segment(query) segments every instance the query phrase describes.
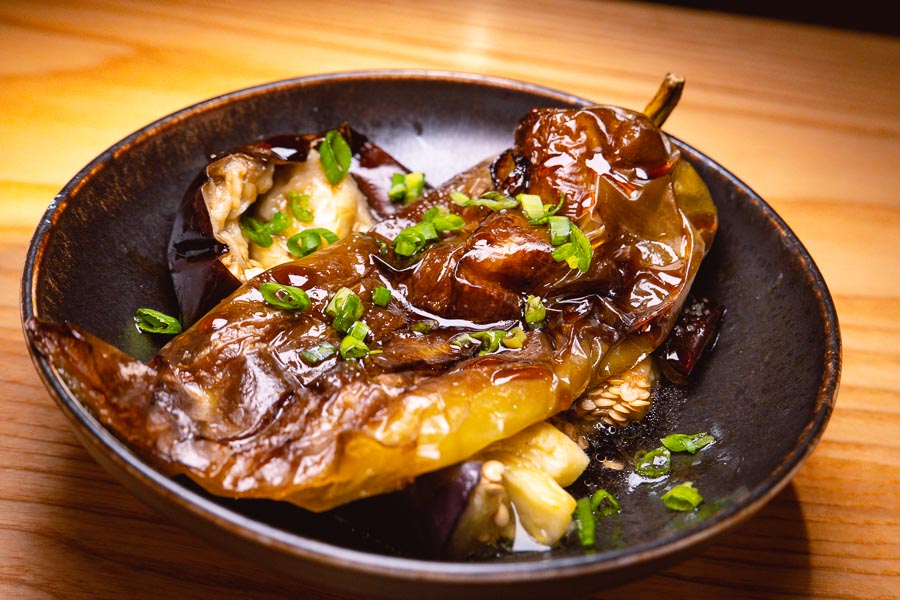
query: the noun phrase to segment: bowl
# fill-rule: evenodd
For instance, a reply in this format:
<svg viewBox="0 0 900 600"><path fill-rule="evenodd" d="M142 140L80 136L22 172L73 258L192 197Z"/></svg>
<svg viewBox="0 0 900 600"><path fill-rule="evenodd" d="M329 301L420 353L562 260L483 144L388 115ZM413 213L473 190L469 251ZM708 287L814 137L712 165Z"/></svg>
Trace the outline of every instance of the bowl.
<svg viewBox="0 0 900 600"><path fill-rule="evenodd" d="M706 358L696 379L683 395L670 397L659 421L670 431L715 433L718 443L691 459L690 475L707 501L696 513L675 513L662 508L656 488L612 482L626 493L628 508L602 535L608 542L591 554L577 548L515 553L491 559L456 562L397 555L366 536L335 527L333 519L274 502L213 498L185 479L171 479L156 471L107 430L80 404L51 365L31 350L39 375L86 448L113 476L153 508L209 540L296 577L350 593L406 597L492 597L499 593L524 597L572 594L614 586L672 564L752 515L783 488L816 446L834 406L840 371L840 340L835 310L821 274L796 236L760 197L717 163L683 142L672 139L708 184L720 212L720 232L695 282L694 291L724 305L727 310L715 349ZM97 157L71 180L53 201L38 226L26 260L22 291L22 316L73 322L137 357L148 360L158 349L159 340L138 333L131 322L134 306L156 306L178 313L166 263L166 246L178 201L194 176L215 152L281 133L325 130L347 121L407 165L438 182L511 145L515 124L530 108L587 106L592 101L530 84L482 76L433 72L384 71L332 74L277 82L220 96L169 115L132 134Z"/></svg>

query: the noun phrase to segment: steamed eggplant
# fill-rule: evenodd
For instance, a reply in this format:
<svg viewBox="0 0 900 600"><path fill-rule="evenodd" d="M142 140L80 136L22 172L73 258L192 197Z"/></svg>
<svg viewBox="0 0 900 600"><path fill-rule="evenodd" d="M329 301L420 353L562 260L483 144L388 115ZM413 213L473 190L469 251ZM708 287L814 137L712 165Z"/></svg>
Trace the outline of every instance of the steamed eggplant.
<svg viewBox="0 0 900 600"><path fill-rule="evenodd" d="M286 238L305 228L327 228L339 237L369 228L373 222L393 215L398 206L388 196L392 173L409 173L408 169L363 135L344 124L339 130L353 154L348 178L336 186L330 185L320 165L317 147L326 138L326 133L277 136L235 149L216 157L199 173L186 192L177 212L168 251L168 260L184 326L190 325L253 276L271 267L294 259L286 247ZM294 218L270 246L263 247L256 244L242 230L240 220L252 215L261 221L270 221L277 211L289 215L290 191L307 196L316 205L306 208L309 219Z"/></svg>
<svg viewBox="0 0 900 600"><path fill-rule="evenodd" d="M569 407L576 399L645 359L663 342L673 325L717 229L716 209L702 180L658 127L670 103L643 113L605 106L577 109L534 109L518 123L513 148L456 176L413 203L382 212L368 231L351 233L301 259L279 264L248 279L144 365L73 325L30 320L26 328L34 346L57 367L74 393L115 433L171 474L183 473L215 495L279 499L315 511L408 486L416 477L457 465L463 481L453 490L467 501L451 525L443 523L440 543L466 545L463 524L494 517L499 539L508 533L501 509L512 502L534 536L552 544L566 527L523 498L538 488L560 501L556 514L572 513L563 496L575 470L535 459L516 438ZM191 277L186 253L172 269L202 292L185 314L202 309L229 287ZM485 464L500 463L503 493L493 495L482 485ZM202 259L225 253L219 240ZM390 291L390 302L375 302L382 289ZM460 517L467 509L483 517Z"/></svg>
<svg viewBox="0 0 900 600"><path fill-rule="evenodd" d="M421 541L432 554L455 557L468 556L511 546L517 530L517 520L525 532L538 544L551 546L559 540L568 528L576 501L563 489L576 481L588 464L589 458L581 448L558 429L545 421L531 426L510 438L496 442L466 461L420 477L409 488L410 514L418 516Z"/></svg>

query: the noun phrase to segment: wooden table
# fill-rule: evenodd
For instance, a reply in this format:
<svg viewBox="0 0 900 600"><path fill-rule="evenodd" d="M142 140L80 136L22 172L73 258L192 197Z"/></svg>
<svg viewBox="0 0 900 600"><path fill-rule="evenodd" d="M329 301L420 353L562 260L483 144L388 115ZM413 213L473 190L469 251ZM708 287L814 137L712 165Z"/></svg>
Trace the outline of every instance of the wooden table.
<svg viewBox="0 0 900 600"><path fill-rule="evenodd" d="M128 133L167 113L211 96L267 81L316 73L377 68L420 68L474 72L530 81L609 103L641 108L666 70L683 73L688 81L685 98L666 126L670 132L716 158L767 199L802 239L822 270L837 304L844 340L844 367L839 402L820 446L789 487L748 523L681 565L598 597L734 598L785 597L882 598L900 594L900 269L894 244L900 236L900 41L891 38L648 5L575 1L535 4L511 0L411 3L339 0L323 3L160 0L142 3L107 0L35 3L7 1L0 5L0 257L0 387L0 597L331 597L329 593L299 586L259 566L215 548L153 513L102 471L78 444L32 368L19 326L19 285L26 248L38 220L57 191L88 161Z"/></svg>

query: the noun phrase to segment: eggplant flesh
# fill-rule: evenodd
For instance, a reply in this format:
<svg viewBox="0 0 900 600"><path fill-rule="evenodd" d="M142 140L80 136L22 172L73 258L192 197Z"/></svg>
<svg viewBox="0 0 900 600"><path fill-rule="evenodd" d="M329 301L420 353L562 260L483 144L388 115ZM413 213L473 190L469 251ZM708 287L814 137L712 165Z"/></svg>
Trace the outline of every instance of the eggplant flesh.
<svg viewBox="0 0 900 600"><path fill-rule="evenodd" d="M519 526L536 542L545 546L554 546L567 531L576 502L563 488L574 483L588 465L589 458L579 446L555 427L542 421L509 438L496 442L464 462L419 477L408 489L409 515L417 516L419 541L427 553L443 557L464 558L512 547Z"/></svg>
<svg viewBox="0 0 900 600"><path fill-rule="evenodd" d="M652 122L640 113L609 107L579 109L533 109L515 131L515 160L482 162L380 221L369 232L355 233L304 258L269 269L240 286L165 347L146 366L73 325L30 320L25 328L37 351L53 363L75 394L115 433L170 474L184 473L214 495L284 500L313 511L323 511L350 501L403 488L419 476L467 460L489 446L569 408L575 399L613 374L626 370L653 351L668 335L717 227L716 210L702 181ZM472 197L510 184L555 206L584 232L592 248L591 266L583 272L555 259L547 227L531 225L520 209L499 210L451 203L452 191ZM301 353L326 341L338 347L342 338L324 311L336 292L345 286L363 300L369 347L382 353L359 359L330 358L311 364ZM529 295L540 296L548 310L545 322L527 332L520 348L482 354L476 346L453 344L459 334L524 326L522 310ZM390 245L400 231L419 222L431 207L443 207L464 220L462 229L440 233L440 239L412 257L397 256ZM300 287L310 296L310 309L286 311L266 303L258 287L269 282ZM370 302L375 287L390 288L393 298L386 308Z"/></svg>
<svg viewBox="0 0 900 600"><path fill-rule="evenodd" d="M286 238L306 227L323 227L343 238L352 231L366 230L373 222L393 215L399 206L388 198L389 182L393 173L409 173L408 169L366 137L345 124L338 129L349 145L353 156L348 177L337 186L330 186L320 166L316 148L327 134L281 135L234 149L215 157L195 178L186 192L176 214L168 250L168 262L184 326L190 325L248 280L271 266L293 260L286 247ZM292 219L291 226L267 249L256 246L242 234L238 219L252 214L268 222L276 211L290 211L286 196L291 189L310 194L314 219L306 224Z"/></svg>

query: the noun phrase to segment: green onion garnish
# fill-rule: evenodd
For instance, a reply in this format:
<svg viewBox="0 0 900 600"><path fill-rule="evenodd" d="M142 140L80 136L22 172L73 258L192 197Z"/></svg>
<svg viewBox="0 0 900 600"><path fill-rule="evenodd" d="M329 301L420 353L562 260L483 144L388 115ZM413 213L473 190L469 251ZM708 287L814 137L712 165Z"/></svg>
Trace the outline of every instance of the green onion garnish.
<svg viewBox="0 0 900 600"><path fill-rule="evenodd" d="M312 365L318 364L334 355L338 350L333 344L326 342L322 342L316 346L305 351L301 352L301 357L307 362Z"/></svg>
<svg viewBox="0 0 900 600"><path fill-rule="evenodd" d="M423 216L420 222L404 229L394 238L393 243L394 252L399 256L410 257L422 250L430 243L440 239L438 232L458 230L465 226L465 221L459 216L451 213L447 207L437 206L429 209Z"/></svg>
<svg viewBox="0 0 900 600"><path fill-rule="evenodd" d="M548 218L549 229L551 240L551 244L554 246L560 246L569 240L571 229L571 223L567 216L552 216Z"/></svg>
<svg viewBox="0 0 900 600"><path fill-rule="evenodd" d="M393 241L394 252L398 255L406 257L410 257L423 249L427 243L423 234L415 227L409 227L402 230Z"/></svg>
<svg viewBox="0 0 900 600"><path fill-rule="evenodd" d="M302 289L297 287L285 285L274 282L268 282L260 285L259 290L263 296L266 302L276 307L288 310L306 310L312 305L306 292Z"/></svg>
<svg viewBox="0 0 900 600"><path fill-rule="evenodd" d="M670 470L671 455L669 450L664 447L660 447L652 451L647 452L638 456L635 461L635 472L643 476L651 478L656 478L664 476L668 474Z"/></svg>
<svg viewBox="0 0 900 600"><path fill-rule="evenodd" d="M292 221L291 217L287 213L277 212L273 215L272 220L266 223L261 223L256 219L247 215L243 216L240 221L240 227L249 240L258 246L265 248L270 247L273 242L272 236L281 233L291 225Z"/></svg>
<svg viewBox="0 0 900 600"><path fill-rule="evenodd" d="M694 434L672 434L666 437L661 440L664 446L673 452L688 452L693 454L716 441L714 437L705 432Z"/></svg>
<svg viewBox="0 0 900 600"><path fill-rule="evenodd" d="M326 137L319 146L320 161L326 176L330 184L334 186L341 182L347 175L352 159L352 151L343 136L336 130L327 131Z"/></svg>
<svg viewBox="0 0 900 600"><path fill-rule="evenodd" d="M433 223L425 221L423 221L412 227L421 233L426 242L431 242L440 239L436 229Z"/></svg>
<svg viewBox="0 0 900 600"><path fill-rule="evenodd" d="M291 211L296 219L301 222L307 223L314 221L314 215L307 205L311 195L306 194L302 195L295 190L288 193L288 198L290 205Z"/></svg>
<svg viewBox="0 0 900 600"><path fill-rule="evenodd" d="M254 217L245 216L240 219L240 227L250 241L260 247L266 248L271 246L273 242L271 235L266 225L259 223Z"/></svg>
<svg viewBox="0 0 900 600"><path fill-rule="evenodd" d="M426 222L431 223L436 231L455 231L463 228L465 224L464 219L458 215L452 214L447 207L441 206L436 206L428 210L422 217L422 222Z"/></svg>
<svg viewBox="0 0 900 600"><path fill-rule="evenodd" d="M478 355L484 355L496 352L500 349L501 342L506 347L514 349L521 348L525 340L525 335L521 328L516 327L509 331L499 330L488 330L462 334L451 339L450 344L459 348L472 345L476 345L482 347Z"/></svg>
<svg viewBox="0 0 900 600"><path fill-rule="evenodd" d="M427 320L421 321L412 324L411 329L412 331L425 334L430 332L437 328L439 324L436 320Z"/></svg>
<svg viewBox="0 0 900 600"><path fill-rule="evenodd" d="M478 332L472 335L476 340L480 340L482 344L482 350L478 353L481 355L492 353L500 349L500 343L507 334L507 332L500 330L486 330L488 331Z"/></svg>
<svg viewBox="0 0 900 600"><path fill-rule="evenodd" d="M531 224L540 224L540 222L546 215L545 208L540 196L533 194L526 194L522 193L515 197L521 204L523 212Z"/></svg>
<svg viewBox="0 0 900 600"><path fill-rule="evenodd" d="M437 231L454 231L462 229L465 225L465 221L459 215L451 214L449 215L439 216L434 219L432 223Z"/></svg>
<svg viewBox="0 0 900 600"><path fill-rule="evenodd" d="M593 511L603 516L608 516L620 510L620 505L610 493L603 489L599 489L590 497L590 506Z"/></svg>
<svg viewBox="0 0 900 600"><path fill-rule="evenodd" d="M342 333L346 333L352 325L362 317L364 310L363 304L357 295L348 288L344 287L339 289L327 306L325 311L326 315L333 318L333 327Z"/></svg>
<svg viewBox="0 0 900 600"><path fill-rule="evenodd" d="M580 272L584 273L588 271L591 265L592 253L592 248L590 242L582 231L575 224L571 224L571 238L576 246L576 256L578 257L577 266Z"/></svg>
<svg viewBox="0 0 900 600"><path fill-rule="evenodd" d="M551 255L554 260L558 262L564 261L568 261L571 257L575 256L576 250L575 244L571 242L566 243L561 245L554 250Z"/></svg>
<svg viewBox="0 0 900 600"><path fill-rule="evenodd" d="M425 181L425 177L423 173L419 172L412 172L407 174L397 173L391 176L391 186L388 192L389 199L393 201L401 201L405 204L409 204L419 198L423 194Z"/></svg>
<svg viewBox="0 0 900 600"><path fill-rule="evenodd" d="M404 199L407 189L405 177L403 173L396 173L392 175L391 182L391 186L388 191L388 198L392 201L400 201Z"/></svg>
<svg viewBox="0 0 900 600"><path fill-rule="evenodd" d="M541 298L533 295L529 295L526 301L526 304L524 312L524 319L527 325L531 328L536 328L546 319L546 308L543 303Z"/></svg>
<svg viewBox="0 0 900 600"><path fill-rule="evenodd" d="M361 321L355 321L350 327L347 332L348 335L353 337L363 342L370 331L369 326L365 322Z"/></svg>
<svg viewBox="0 0 900 600"><path fill-rule="evenodd" d="M331 231L325 228L311 228L303 230L290 238L287 243L287 247L290 253L301 258L315 251L320 247L323 238L330 244L334 243L338 241L338 236Z"/></svg>
<svg viewBox="0 0 900 600"><path fill-rule="evenodd" d="M139 330L147 333L164 334L176 334L182 332L182 327L178 319L156 310L148 308L138 308L134 315L134 320Z"/></svg>
<svg viewBox="0 0 900 600"><path fill-rule="evenodd" d="M382 286L377 286L372 293L372 302L377 305L383 307L388 306L392 296L391 290Z"/></svg>
<svg viewBox="0 0 900 600"><path fill-rule="evenodd" d="M421 197L424 191L425 177L422 172L412 172L405 175L405 183L407 188L403 203L409 203Z"/></svg>
<svg viewBox="0 0 900 600"><path fill-rule="evenodd" d="M342 339L339 350L341 357L345 359L350 358L362 358L370 353L368 346L363 342L355 337L348 335Z"/></svg>
<svg viewBox="0 0 900 600"><path fill-rule="evenodd" d="M522 348L526 339L526 335L521 327L515 327L507 332L505 336L501 340L502 346L512 349L518 349Z"/></svg>
<svg viewBox="0 0 900 600"><path fill-rule="evenodd" d="M318 249L321 242L320 237L315 233L308 230L304 230L288 239L287 244L288 251L293 255L299 257L305 256Z"/></svg>
<svg viewBox="0 0 900 600"><path fill-rule="evenodd" d="M558 262L565 260L571 269L577 268L581 273L586 272L590 267L592 256L592 248L589 241L582 231L574 224L570 222L570 237L572 241L564 243L556 248L552 253L553 259ZM551 242L554 237L551 231Z"/></svg>
<svg viewBox="0 0 900 600"><path fill-rule="evenodd" d="M268 232L273 235L281 233L291 225L292 221L291 217L288 214L280 212L275 212L271 221L266 226Z"/></svg>
<svg viewBox="0 0 900 600"><path fill-rule="evenodd" d="M499 192L492 191L482 194L479 198L473 199L462 193L457 191L451 193L451 200L456 204L463 207L476 206L481 206L496 211L514 208L520 204L516 199Z"/></svg>
<svg viewBox="0 0 900 600"><path fill-rule="evenodd" d="M698 507L704 501L699 492L694 488L691 482L686 482L671 489L662 496L661 499L665 506L671 510L686 512L691 511Z"/></svg>
<svg viewBox="0 0 900 600"><path fill-rule="evenodd" d="M596 541L596 524L590 501L587 497L579 499L576 503L576 507L573 516L576 526L579 540L582 546L586 548L594 548Z"/></svg>

